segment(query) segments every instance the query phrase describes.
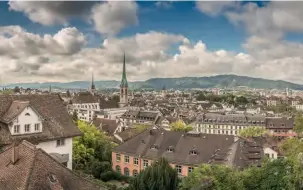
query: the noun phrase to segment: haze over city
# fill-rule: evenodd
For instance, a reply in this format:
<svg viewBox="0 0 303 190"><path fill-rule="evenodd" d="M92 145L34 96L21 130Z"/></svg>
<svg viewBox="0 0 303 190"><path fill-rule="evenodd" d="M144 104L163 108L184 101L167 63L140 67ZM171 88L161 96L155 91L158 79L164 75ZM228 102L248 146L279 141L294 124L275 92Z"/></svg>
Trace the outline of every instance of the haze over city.
<svg viewBox="0 0 303 190"><path fill-rule="evenodd" d="M120 80L123 52L126 52L126 60L128 77L130 81L161 77L206 76L221 74L231 74L284 80L303 84L301 73L303 69L302 55L303 7L301 2L171 2L167 1L157 2L41 2L10 1L0 3L0 16L5 19L0 19L0 66L1 84L27 82L66 82L78 80L90 80L93 71L96 80Z"/></svg>

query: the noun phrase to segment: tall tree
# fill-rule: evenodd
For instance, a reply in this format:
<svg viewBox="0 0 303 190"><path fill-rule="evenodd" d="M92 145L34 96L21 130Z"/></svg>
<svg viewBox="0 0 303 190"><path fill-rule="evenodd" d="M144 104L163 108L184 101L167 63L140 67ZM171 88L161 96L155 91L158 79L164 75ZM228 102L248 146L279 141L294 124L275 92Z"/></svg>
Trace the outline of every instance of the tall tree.
<svg viewBox="0 0 303 190"><path fill-rule="evenodd" d="M265 130L266 131L264 127L254 126L250 126L244 129L240 130L239 136L246 138L257 137L259 137L265 134Z"/></svg>
<svg viewBox="0 0 303 190"><path fill-rule="evenodd" d="M166 159L162 158L158 159L153 164L141 172L139 174L131 183L130 185L130 189L137 190L176 190L178 186L178 175L176 170L171 167Z"/></svg>
<svg viewBox="0 0 303 190"><path fill-rule="evenodd" d="M115 145L110 138L106 136L103 132L99 131L94 125L91 125L86 122L78 120L77 123L80 130L83 134L83 136L75 137L73 140L73 166L75 170L81 170L89 174L94 174L94 177L99 178L101 173L107 170L102 171L102 168L109 168L107 167L111 162L111 154L113 149ZM101 171L95 171L99 169Z"/></svg>
<svg viewBox="0 0 303 190"><path fill-rule="evenodd" d="M171 126L171 131L179 131L188 132L192 130L193 129L190 125L186 125L182 120L178 120L175 122L171 123L170 128Z"/></svg>
<svg viewBox="0 0 303 190"><path fill-rule="evenodd" d="M73 121L76 122L78 121L78 115L76 111L74 111L72 117Z"/></svg>
<svg viewBox="0 0 303 190"><path fill-rule="evenodd" d="M297 114L295 118L295 123L294 130L299 136L302 132L303 134L303 118L302 114Z"/></svg>
<svg viewBox="0 0 303 190"><path fill-rule="evenodd" d="M231 168L227 167L223 165L215 165L203 164L196 168L195 168L193 172L187 177L183 178L180 189L183 190L188 190L193 188L198 189L208 189L229 190L243 189L243 185L238 172L235 170Z"/></svg>

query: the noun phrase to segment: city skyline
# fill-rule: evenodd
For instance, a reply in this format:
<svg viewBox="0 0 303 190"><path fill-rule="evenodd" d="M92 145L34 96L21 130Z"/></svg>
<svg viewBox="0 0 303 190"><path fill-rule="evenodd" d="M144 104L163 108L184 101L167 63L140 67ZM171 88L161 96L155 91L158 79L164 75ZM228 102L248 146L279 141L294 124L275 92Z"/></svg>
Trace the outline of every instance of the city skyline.
<svg viewBox="0 0 303 190"><path fill-rule="evenodd" d="M126 51L126 63L128 79L133 82L158 77L164 78L192 76L196 77L229 74L288 81L303 84L301 77L303 65L301 52L303 48L302 39L303 28L301 23L303 2L218 2L87 2L28 2L14 1L12 2L0 2L0 16L11 18L0 20L0 65L1 83L48 82L90 81L92 71L96 80L120 80L122 70L123 52Z"/></svg>

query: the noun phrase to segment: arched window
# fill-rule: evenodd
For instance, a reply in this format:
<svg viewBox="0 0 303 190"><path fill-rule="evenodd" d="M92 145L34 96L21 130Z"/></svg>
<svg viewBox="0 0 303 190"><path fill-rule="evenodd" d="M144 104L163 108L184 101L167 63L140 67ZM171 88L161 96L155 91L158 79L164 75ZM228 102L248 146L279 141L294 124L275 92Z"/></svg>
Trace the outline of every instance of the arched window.
<svg viewBox="0 0 303 190"><path fill-rule="evenodd" d="M137 176L138 175L138 171L137 170L133 170L133 176Z"/></svg>
<svg viewBox="0 0 303 190"><path fill-rule="evenodd" d="M170 146L171 147L169 147L165 150L168 152L173 152L174 150L174 148Z"/></svg>
<svg viewBox="0 0 303 190"><path fill-rule="evenodd" d="M118 164L116 167L116 171L120 173L121 173L121 168Z"/></svg>
<svg viewBox="0 0 303 190"><path fill-rule="evenodd" d="M158 149L158 146L154 144L154 145L151 146L151 149L156 150Z"/></svg>
<svg viewBox="0 0 303 190"><path fill-rule="evenodd" d="M26 113L25 116L30 116L30 114L28 113Z"/></svg>
<svg viewBox="0 0 303 190"><path fill-rule="evenodd" d="M192 150L188 153L191 155L197 155L199 153L195 150Z"/></svg>
<svg viewBox="0 0 303 190"><path fill-rule="evenodd" d="M124 174L125 176L129 176L130 174L129 170L126 166L124 169Z"/></svg>

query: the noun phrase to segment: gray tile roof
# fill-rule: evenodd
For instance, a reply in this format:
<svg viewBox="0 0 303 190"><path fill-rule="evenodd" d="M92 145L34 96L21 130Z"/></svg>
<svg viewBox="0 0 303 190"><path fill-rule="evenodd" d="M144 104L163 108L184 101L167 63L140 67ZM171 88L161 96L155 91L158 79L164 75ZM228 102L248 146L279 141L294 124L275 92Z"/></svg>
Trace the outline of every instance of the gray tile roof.
<svg viewBox="0 0 303 190"><path fill-rule="evenodd" d="M152 159L156 159L160 157L165 157L169 162L178 164L193 165L197 165L201 163L207 163L211 162L219 151L221 151L220 156L226 158L228 151L230 151L230 147L234 144L234 137L229 135L201 134L192 134L180 132L167 131L159 129L149 129L139 134L116 148L114 152L136 156L140 156L143 158ZM190 154L191 151L194 151L198 154L194 155ZM168 148L172 149L172 152L168 151ZM155 149L152 147L158 147Z"/></svg>

